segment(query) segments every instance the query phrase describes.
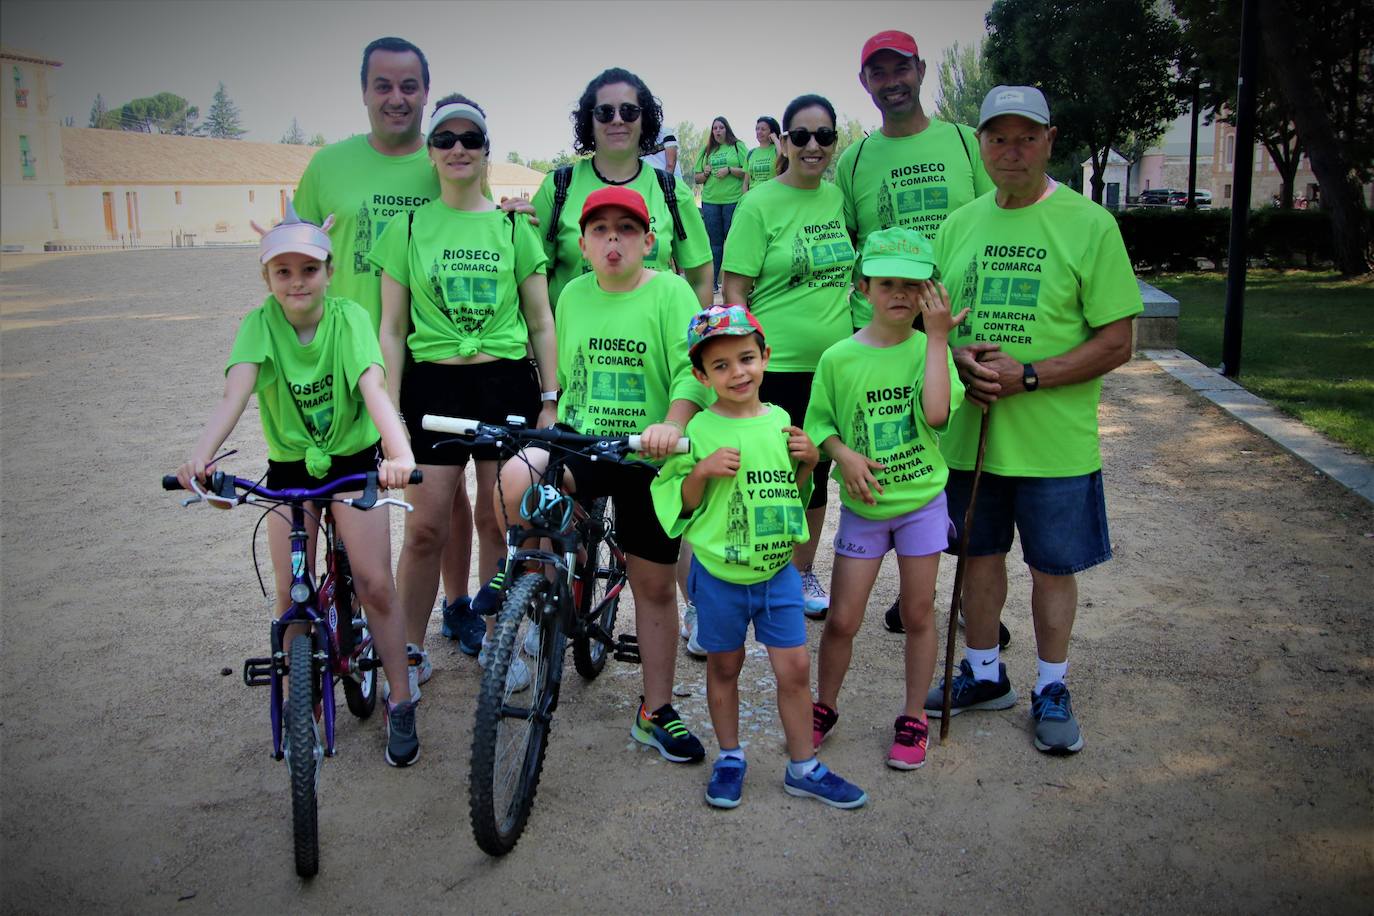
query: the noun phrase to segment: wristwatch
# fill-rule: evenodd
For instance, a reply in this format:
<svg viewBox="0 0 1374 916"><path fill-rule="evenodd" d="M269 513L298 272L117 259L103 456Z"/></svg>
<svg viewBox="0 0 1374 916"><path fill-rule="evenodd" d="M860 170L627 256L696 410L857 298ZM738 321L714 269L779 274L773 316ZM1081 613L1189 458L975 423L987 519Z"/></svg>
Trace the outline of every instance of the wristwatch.
<svg viewBox="0 0 1374 916"><path fill-rule="evenodd" d="M1025 391L1032 392L1038 389L1039 383L1038 375L1032 363L1026 363L1023 367L1023 386Z"/></svg>
<svg viewBox="0 0 1374 916"><path fill-rule="evenodd" d="M556 402L559 398L561 393L561 389L548 391L542 391L540 397L541 402Z"/></svg>

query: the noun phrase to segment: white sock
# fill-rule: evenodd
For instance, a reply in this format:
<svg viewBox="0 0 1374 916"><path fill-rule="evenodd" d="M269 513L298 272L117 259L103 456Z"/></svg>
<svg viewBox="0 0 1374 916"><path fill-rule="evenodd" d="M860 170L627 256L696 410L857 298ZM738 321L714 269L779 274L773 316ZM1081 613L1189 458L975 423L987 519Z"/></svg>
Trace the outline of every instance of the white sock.
<svg viewBox="0 0 1374 916"><path fill-rule="evenodd" d="M718 759L726 759L745 760L745 756L740 746L732 749L721 748Z"/></svg>
<svg viewBox="0 0 1374 916"><path fill-rule="evenodd" d="M977 649L970 647L966 647L966 657L972 669L975 679L979 681L999 681L999 647L995 645L989 649Z"/></svg>
<svg viewBox="0 0 1374 916"><path fill-rule="evenodd" d="M814 756L806 761L789 761L787 768L789 773L794 778L803 778L810 774L819 764L818 759Z"/></svg>
<svg viewBox="0 0 1374 916"><path fill-rule="evenodd" d="M1037 694L1041 693L1050 685L1057 682L1064 682L1066 676L1068 665L1067 661L1060 663L1053 663L1047 662L1042 659L1037 659L1038 667L1038 678L1034 690Z"/></svg>

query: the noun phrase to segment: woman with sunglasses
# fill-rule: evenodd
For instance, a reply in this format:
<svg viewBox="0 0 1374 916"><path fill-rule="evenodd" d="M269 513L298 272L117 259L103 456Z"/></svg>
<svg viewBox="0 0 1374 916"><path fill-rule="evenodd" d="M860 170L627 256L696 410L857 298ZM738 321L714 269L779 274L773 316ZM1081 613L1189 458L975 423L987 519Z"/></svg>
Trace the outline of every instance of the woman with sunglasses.
<svg viewBox="0 0 1374 916"><path fill-rule="evenodd" d="M742 193L746 194L752 189L772 179L776 172L776 161L781 145L781 129L776 119L768 116L761 116L756 123L756 136L759 146L748 152Z"/></svg>
<svg viewBox="0 0 1374 916"><path fill-rule="evenodd" d="M587 196L606 186L624 186L639 192L647 204L656 241L644 264L653 269L682 271L704 306L712 301L711 251L708 237L689 184L644 164L640 157L654 151L663 116L660 103L636 74L614 67L597 75L587 86L570 116L574 127L574 151L581 155L592 154L566 169L555 170L544 179L532 202L548 259L549 298L554 308L566 282L590 270L578 246L582 231L578 221ZM671 208L666 195L670 186L674 199ZM567 182L561 192L557 189L561 180Z"/></svg>
<svg viewBox="0 0 1374 916"><path fill-rule="evenodd" d="M441 552L449 536L450 506L470 458L476 461L476 490L473 497L480 570L494 568L504 554L502 531L493 500L499 453L493 446L435 445L448 437L421 428L424 414L460 416L501 423L512 413L546 426L556 420L556 345L544 271L547 257L527 215L505 213L494 205L484 187L490 147L484 110L470 99L456 93L439 101L431 118L428 139L429 158L439 180L440 198L391 220L368 256L382 271L381 341L391 399L400 406L424 482L407 490L415 509L408 515L397 574L399 598L406 612L408 641L420 647L437 592ZM417 672L417 683L427 679L431 669L426 655ZM528 346L539 365L537 378L526 357ZM511 677L528 683L528 673L513 667Z"/></svg>
<svg viewBox="0 0 1374 916"><path fill-rule="evenodd" d="M714 119L707 145L698 156L695 166L695 182L704 185L702 193L702 213L710 240L714 269L713 280L715 289L719 291L723 249L730 231L736 207L743 194L743 181L747 173L747 151L735 135L726 118L721 116Z"/></svg>
<svg viewBox="0 0 1374 916"><path fill-rule="evenodd" d="M793 100L784 112L777 178L755 188L739 205L723 256L724 302L747 303L765 330L772 352L760 393L763 400L783 407L795 421L806 416L814 372L823 351L852 333L848 308L848 288L856 256L844 220L844 201L837 186L821 178L833 158L837 138L835 110L828 100L818 95L803 95ZM795 547L793 560L802 574L807 617L823 620L830 600L812 570L825 511L830 462L827 458L814 471L816 486L805 515L811 540Z"/></svg>

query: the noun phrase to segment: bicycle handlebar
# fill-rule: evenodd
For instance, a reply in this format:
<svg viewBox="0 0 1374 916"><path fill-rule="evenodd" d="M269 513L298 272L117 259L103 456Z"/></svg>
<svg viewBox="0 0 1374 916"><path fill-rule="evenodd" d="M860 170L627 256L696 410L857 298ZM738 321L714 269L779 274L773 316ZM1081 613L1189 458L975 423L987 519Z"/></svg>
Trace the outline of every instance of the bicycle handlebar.
<svg viewBox="0 0 1374 916"><path fill-rule="evenodd" d="M494 438L511 438L521 441L554 443L573 449L582 449L608 444L623 444L631 451L639 451L642 443L642 437L638 434L614 437L585 435L554 427L542 429L522 428L483 423L475 420L426 414L422 419L422 427L430 431L451 433L463 436L489 435ZM671 451L684 454L690 452L690 440L684 437L679 439Z"/></svg>
<svg viewBox="0 0 1374 916"><path fill-rule="evenodd" d="M208 492L195 488L199 498L211 497L227 504L241 503L251 495L270 501L286 503L328 499L339 492L361 488L364 492L361 496L343 501L355 508L370 509L377 505L397 504L406 505L401 501L389 499L377 500L378 479L376 471L344 476L314 489L289 488L282 490L274 490L260 485L255 481L216 471L210 476ZM163 475L162 486L164 490L172 491L184 489L175 475ZM416 468L411 474L408 483L422 484L424 474Z"/></svg>

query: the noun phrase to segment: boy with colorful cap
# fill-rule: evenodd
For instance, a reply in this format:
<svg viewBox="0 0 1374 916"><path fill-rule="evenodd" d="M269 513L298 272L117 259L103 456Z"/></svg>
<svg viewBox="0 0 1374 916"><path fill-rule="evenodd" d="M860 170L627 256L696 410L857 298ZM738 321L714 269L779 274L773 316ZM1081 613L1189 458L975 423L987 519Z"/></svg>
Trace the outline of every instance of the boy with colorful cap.
<svg viewBox="0 0 1374 916"><path fill-rule="evenodd" d="M853 642L885 554L896 549L900 582L900 612L905 629L905 697L887 762L894 769L912 770L924 764L928 729L923 704L933 675L937 648L933 599L940 555L954 534L943 493L948 472L937 443L963 397L948 343L950 333L968 314L951 315L948 296L936 277L933 247L920 233L897 227L872 233L863 247L861 289L873 306L873 320L850 338L830 347L820 358L805 423L806 431L835 462L834 478L841 484L842 509L836 537L830 611L821 638L818 661L818 699L813 708L813 743L818 747L836 725L838 694L851 660Z"/></svg>
<svg viewBox="0 0 1374 916"><path fill-rule="evenodd" d="M687 424L691 453L670 458L651 488L655 511L665 531L685 537L694 549L688 586L698 610L698 639L707 652L707 697L720 749L705 796L709 805L731 809L739 804L747 764L739 740L738 680L745 656L744 642L751 620L757 640L766 646L778 687L778 706L790 757L784 779L785 792L842 808L857 808L867 801L867 794L818 763L806 733L810 670L800 573L791 562L793 546L808 539L804 508L812 487L811 473L820 457L814 444L781 407L761 402L758 391L771 355L759 323L744 305L713 306L695 315L688 327L687 344L694 377L714 391L715 401Z"/></svg>
<svg viewBox="0 0 1374 916"><path fill-rule="evenodd" d="M560 294L556 323L559 421L580 433L607 437L641 434L641 455L649 461L623 464L572 457L567 466L571 487L581 501L609 495L614 503L617 532L627 554L627 571L634 598L644 691L631 736L673 762L700 762L706 752L671 706L678 638L675 572L680 540L665 533L655 517L648 492L659 462L675 447L688 421L706 402L706 393L692 378L680 331L700 306L691 286L675 273L647 268L644 263L655 242L646 201L636 190L611 185L589 194L582 208L580 250L593 271L571 279ZM520 459L507 462L500 475L507 519L518 519L521 496L547 465L547 451L531 448Z"/></svg>
<svg viewBox="0 0 1374 916"><path fill-rule="evenodd" d="M204 484L213 464L212 458L234 428L255 392L269 459L266 486L273 489L313 489L348 475L376 471L382 488L403 488L416 464L404 430L387 394L384 361L368 312L353 301L324 295L333 270L328 218L322 226L300 220L288 202L286 221L261 235L260 260L270 296L243 319L229 358L224 393L177 477L188 490L193 478ZM336 501L330 506L340 535L349 545L357 597L368 612L368 620L392 693L386 705L388 739L384 759L394 767L414 764L420 751L415 722L416 697L410 694L403 622L391 573L389 516L348 507ZM275 511L266 520L280 615L289 607L292 572L289 519ZM313 544L319 516L307 512L307 530Z"/></svg>

